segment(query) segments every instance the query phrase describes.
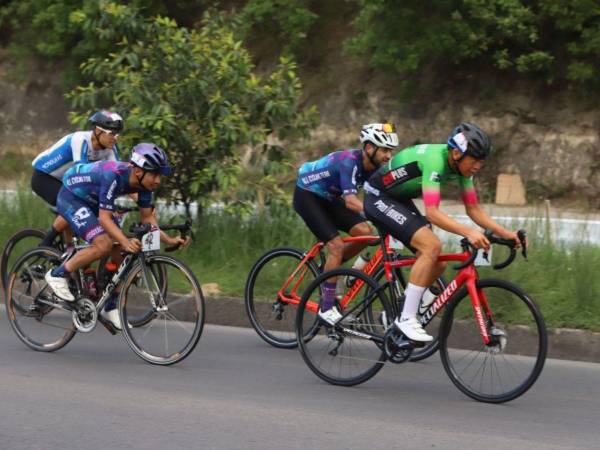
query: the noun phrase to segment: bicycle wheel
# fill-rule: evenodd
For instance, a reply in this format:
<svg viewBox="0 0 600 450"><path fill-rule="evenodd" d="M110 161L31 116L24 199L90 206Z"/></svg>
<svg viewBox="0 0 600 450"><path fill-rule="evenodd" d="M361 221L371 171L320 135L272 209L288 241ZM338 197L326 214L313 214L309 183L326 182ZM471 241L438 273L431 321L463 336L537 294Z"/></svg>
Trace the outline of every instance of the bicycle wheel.
<svg viewBox="0 0 600 450"><path fill-rule="evenodd" d="M384 290L370 277L360 271L344 268L332 270L320 275L306 288L298 308L296 327L300 351L305 362L314 373L322 379L332 384L350 386L362 383L374 376L383 367L386 357L382 345L386 327L371 319L369 311L376 317L380 317L381 312L385 312L389 317L393 312ZM317 310L320 300L321 284L333 276L351 276L357 279L348 290L352 289L355 295L342 311L343 317L334 327L319 324L313 331L305 329L305 324L317 320ZM358 290L359 281L365 282Z"/></svg>
<svg viewBox="0 0 600 450"><path fill-rule="evenodd" d="M285 299L279 293L284 284L299 265L304 256L302 251L292 248L275 248L264 254L255 264L250 271L245 288L245 308L252 325L260 337L272 346L280 348L293 348L297 346L295 324L297 305L285 300L294 297L299 300L306 287L316 278L319 272L314 261L309 261L289 282L285 291ZM316 325L314 320L306 326L307 331L311 329L310 325Z"/></svg>
<svg viewBox="0 0 600 450"><path fill-rule="evenodd" d="M147 278L143 276L141 263L132 268L123 286L119 300L119 311L125 339L135 353L149 363L160 365L169 365L181 361L191 353L197 344L203 328L205 314L204 299L199 283L189 268L182 262L174 257L162 255L152 255L145 258ZM142 326L132 327L131 320L150 310L154 313L153 318ZM161 272L168 278L169 290L163 291L164 284L158 276ZM150 302L153 296L157 307Z"/></svg>
<svg viewBox="0 0 600 450"><path fill-rule="evenodd" d="M47 271L61 264L60 254L57 250L43 247L38 247L27 252L16 261L9 275L6 292L5 301L8 319L13 329L21 341L34 350L49 352L57 350L64 346L72 339L76 332L72 319L72 311L65 309L64 303L60 303L55 300L44 278Z"/></svg>
<svg viewBox="0 0 600 450"><path fill-rule="evenodd" d="M477 281L477 287L482 306L480 311L474 313L470 298L465 286L458 292L448 305L440 327L440 352L443 365L452 382L465 394L479 401L493 403L501 403L515 399L527 391L535 382L543 369L547 348L547 335L544 320L535 302L520 288L504 280L487 279ZM479 331L477 315L482 316L491 340L490 344L484 345ZM489 308L485 307L486 299Z"/></svg>
<svg viewBox="0 0 600 450"><path fill-rule="evenodd" d="M5 290L7 286L8 273L18 258L26 251L39 245L42 240L46 236L46 232L40 229L34 228L27 228L19 231L12 235L7 241L0 257L0 271L2 279L2 285Z"/></svg>
<svg viewBox="0 0 600 450"><path fill-rule="evenodd" d="M137 315L131 314L129 318L129 324L134 327L138 327L143 326L150 322L156 315L156 314L150 302L146 311L139 311ZM113 276L114 272L107 270L106 265L110 260L110 256L100 259L96 272L96 279L98 280L99 286L103 289ZM148 266L150 271L157 272L154 274L161 287L161 294L164 296L168 287L167 278L166 273L163 266L159 264L156 266L151 264ZM139 285L144 282L142 281L141 271L134 282Z"/></svg>
<svg viewBox="0 0 600 450"><path fill-rule="evenodd" d="M439 339L438 339L440 320L439 318L434 318L426 323L424 327L430 335L434 336L434 340L423 347L416 347L411 354L408 361L415 362L423 360L431 356L437 352L439 348ZM384 289L390 299L394 297L390 291L390 285L385 276L384 268L380 267L375 273L373 277ZM430 287L431 291L437 294L441 293L445 289L446 285L444 280L441 276ZM402 294L406 286L405 278L402 271L398 270L397 275L401 285ZM392 305L394 310L394 316L390 319L393 320L402 310L402 303L397 305ZM422 313L426 312L426 308L423 308L420 304L419 309L418 317L421 318ZM373 315L371 320L375 320Z"/></svg>

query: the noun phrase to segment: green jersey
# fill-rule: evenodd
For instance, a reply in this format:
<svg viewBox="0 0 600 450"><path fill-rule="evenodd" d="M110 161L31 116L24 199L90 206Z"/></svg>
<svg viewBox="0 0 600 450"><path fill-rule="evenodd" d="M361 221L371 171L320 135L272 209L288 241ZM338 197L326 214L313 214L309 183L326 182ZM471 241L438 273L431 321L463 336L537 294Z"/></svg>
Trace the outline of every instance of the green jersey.
<svg viewBox="0 0 600 450"><path fill-rule="evenodd" d="M461 190L462 201L466 204L477 204L477 198L472 177L465 177L453 171L450 167L448 161L448 148L446 144L423 144L407 148L402 150L370 177L367 190L377 194L382 192L389 196L399 199L412 199L422 195L425 206L439 206L441 198L441 187L453 180L457 182Z"/></svg>

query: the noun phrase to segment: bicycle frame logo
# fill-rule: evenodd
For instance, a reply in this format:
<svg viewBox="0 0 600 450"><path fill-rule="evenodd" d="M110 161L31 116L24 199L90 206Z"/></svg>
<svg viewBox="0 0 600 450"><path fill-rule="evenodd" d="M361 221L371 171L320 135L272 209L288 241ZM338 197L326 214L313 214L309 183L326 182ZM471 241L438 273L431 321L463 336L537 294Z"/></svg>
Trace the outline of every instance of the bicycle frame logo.
<svg viewBox="0 0 600 450"><path fill-rule="evenodd" d="M458 288L458 284L455 278L438 297L435 301L429 308L426 313L422 315L420 321L422 325L427 325L430 321L442 307L443 307Z"/></svg>

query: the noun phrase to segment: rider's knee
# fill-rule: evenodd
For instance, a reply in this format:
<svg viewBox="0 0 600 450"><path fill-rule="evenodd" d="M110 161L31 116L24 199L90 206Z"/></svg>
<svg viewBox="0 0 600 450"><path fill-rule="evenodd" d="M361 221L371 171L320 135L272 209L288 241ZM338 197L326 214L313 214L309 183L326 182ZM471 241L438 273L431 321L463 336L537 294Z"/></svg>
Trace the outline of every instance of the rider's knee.
<svg viewBox="0 0 600 450"><path fill-rule="evenodd" d="M332 239L326 243L326 246L330 254L342 254L344 249L344 243L341 237L337 236Z"/></svg>
<svg viewBox="0 0 600 450"><path fill-rule="evenodd" d="M366 222L362 222L352 227L349 234L353 236L360 236L373 234L373 230L371 226Z"/></svg>

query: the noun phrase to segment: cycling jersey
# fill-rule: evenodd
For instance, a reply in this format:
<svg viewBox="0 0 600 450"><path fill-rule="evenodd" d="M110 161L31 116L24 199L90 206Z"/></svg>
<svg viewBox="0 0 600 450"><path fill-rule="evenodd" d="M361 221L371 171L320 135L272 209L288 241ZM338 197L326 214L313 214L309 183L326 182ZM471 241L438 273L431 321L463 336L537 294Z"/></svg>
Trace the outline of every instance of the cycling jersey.
<svg viewBox="0 0 600 450"><path fill-rule="evenodd" d="M462 176L451 169L448 162L448 148L446 144L425 144L407 148L402 150L372 176L365 187L366 191L377 196L382 192L386 195L399 200L416 198L422 195L425 206L439 206L441 195L441 187L451 181L456 179L461 189L461 197L465 205L474 204L478 202L472 178Z"/></svg>
<svg viewBox="0 0 600 450"><path fill-rule="evenodd" d="M333 152L315 161L304 163L300 168L298 174L297 186L301 188L309 191L325 199L331 200L337 197L354 194L357 194L359 188L372 173L365 170L363 166L362 153L361 149L350 149Z"/></svg>
<svg viewBox="0 0 600 450"><path fill-rule="evenodd" d="M88 163L103 160L119 161L118 149L116 145L112 148L95 150L91 141L92 131L80 131L68 135L62 138L51 147L40 154L33 160L32 165L34 169L50 175L57 179L61 179L65 172L76 163Z"/></svg>
<svg viewBox="0 0 600 450"><path fill-rule="evenodd" d="M152 193L144 189L131 187L129 183L129 176L134 167L130 164L125 162L107 161L101 161L94 163L76 165L67 170L63 178L63 187L92 207L111 211L115 209L114 202L117 197L125 194L138 193L138 204L140 208L149 208L152 204Z"/></svg>

